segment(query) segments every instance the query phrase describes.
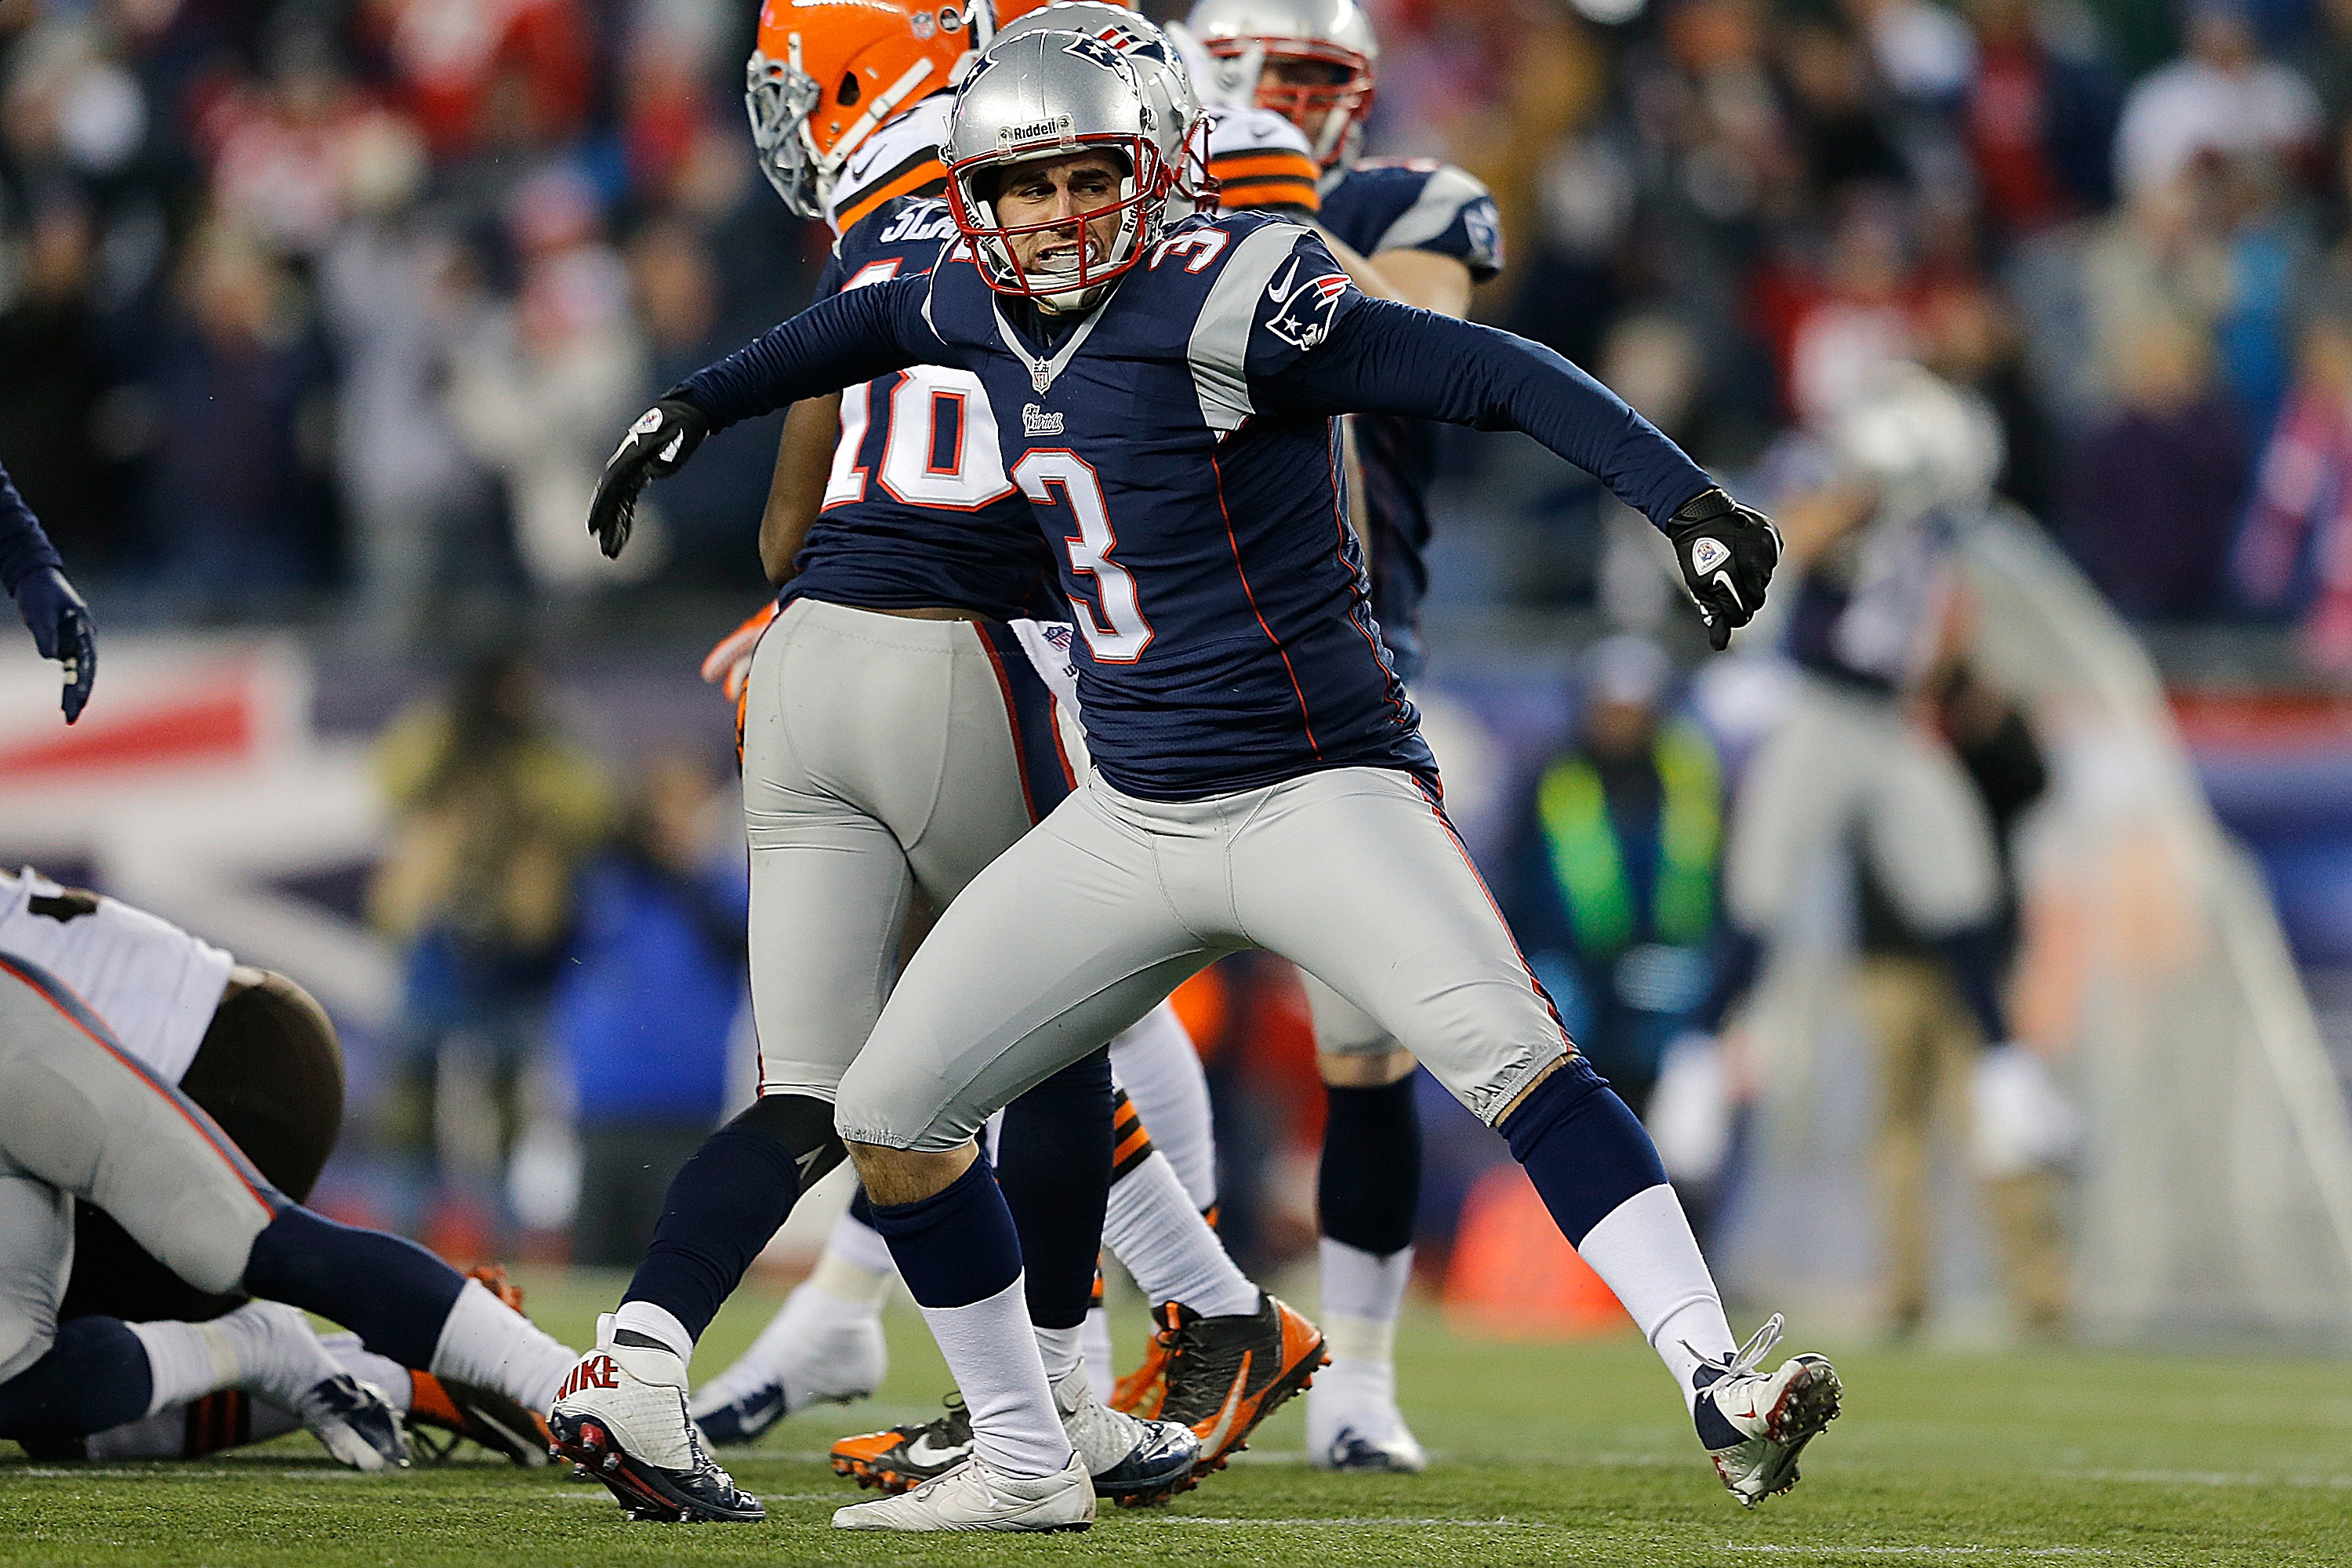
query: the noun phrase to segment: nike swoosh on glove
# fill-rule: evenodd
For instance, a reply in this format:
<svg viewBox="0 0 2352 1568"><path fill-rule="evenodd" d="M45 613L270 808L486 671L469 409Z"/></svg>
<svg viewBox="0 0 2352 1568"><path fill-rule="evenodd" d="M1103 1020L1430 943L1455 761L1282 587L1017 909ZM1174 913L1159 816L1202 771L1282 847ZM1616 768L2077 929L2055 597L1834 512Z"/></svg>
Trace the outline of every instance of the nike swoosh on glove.
<svg viewBox="0 0 2352 1568"><path fill-rule="evenodd" d="M59 570L44 566L27 574L16 585L15 597L42 658L61 661L66 679L60 705L67 723L74 723L87 704L94 682L96 660L94 623L84 601Z"/></svg>
<svg viewBox="0 0 2352 1568"><path fill-rule="evenodd" d="M1781 542L1776 528L1763 513L1738 503L1720 488L1710 488L1683 504L1668 521L1667 531L1688 590L1699 610L1712 646L1718 652L1727 647L1733 629L1748 624L1764 601L1766 590L1781 554Z"/></svg>
<svg viewBox="0 0 2352 1568"><path fill-rule="evenodd" d="M709 424L701 411L675 394L675 389L635 421L605 466L592 502L588 526L607 558L618 558L630 535L639 496L650 479L668 477L684 466L708 433Z"/></svg>

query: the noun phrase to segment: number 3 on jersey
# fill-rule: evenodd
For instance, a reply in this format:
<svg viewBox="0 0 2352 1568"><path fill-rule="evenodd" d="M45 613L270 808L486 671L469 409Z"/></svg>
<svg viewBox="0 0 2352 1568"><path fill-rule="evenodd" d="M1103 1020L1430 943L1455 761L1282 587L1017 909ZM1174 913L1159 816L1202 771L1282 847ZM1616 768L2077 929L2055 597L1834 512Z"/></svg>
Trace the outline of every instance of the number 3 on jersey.
<svg viewBox="0 0 2352 1568"><path fill-rule="evenodd" d="M1154 635L1139 606L1137 586L1131 573L1110 558L1117 542L1097 471L1076 453L1064 449L1032 449L1013 468L1013 478L1028 500L1043 509L1060 504L1066 507L1079 531L1064 539L1073 573L1095 578L1101 619L1084 603L1073 603L1076 623L1097 662L1128 663L1137 660Z"/></svg>

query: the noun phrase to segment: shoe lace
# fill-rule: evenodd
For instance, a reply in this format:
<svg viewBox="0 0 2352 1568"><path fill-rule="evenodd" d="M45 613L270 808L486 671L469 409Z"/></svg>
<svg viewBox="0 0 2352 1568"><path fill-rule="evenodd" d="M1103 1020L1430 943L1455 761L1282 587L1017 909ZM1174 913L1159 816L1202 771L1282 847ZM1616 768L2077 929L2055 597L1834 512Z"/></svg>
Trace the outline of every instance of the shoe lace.
<svg viewBox="0 0 2352 1568"><path fill-rule="evenodd" d="M1720 1360L1700 1357L1702 1364L1720 1369L1716 1378L1710 1380L1711 1384L1753 1373L1761 1361L1781 1340L1785 1327L1785 1315L1775 1313L1738 1350ZM1683 1347L1696 1357L1698 1353L1685 1341Z"/></svg>

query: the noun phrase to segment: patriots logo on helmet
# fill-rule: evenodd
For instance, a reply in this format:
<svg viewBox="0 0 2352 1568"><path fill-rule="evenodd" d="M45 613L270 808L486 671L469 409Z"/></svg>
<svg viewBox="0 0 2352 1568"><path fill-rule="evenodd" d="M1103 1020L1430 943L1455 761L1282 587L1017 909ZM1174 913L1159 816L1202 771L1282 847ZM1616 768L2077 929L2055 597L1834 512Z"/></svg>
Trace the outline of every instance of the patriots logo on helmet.
<svg viewBox="0 0 2352 1568"><path fill-rule="evenodd" d="M1099 37L1085 35L1074 36L1064 47L1063 52L1101 66L1116 68L1125 66L1120 52Z"/></svg>
<svg viewBox="0 0 2352 1568"><path fill-rule="evenodd" d="M1339 302L1350 285L1343 272L1319 276L1294 288L1269 289L1269 297L1281 301L1282 307L1266 324L1268 331L1303 352L1313 349L1329 336Z"/></svg>

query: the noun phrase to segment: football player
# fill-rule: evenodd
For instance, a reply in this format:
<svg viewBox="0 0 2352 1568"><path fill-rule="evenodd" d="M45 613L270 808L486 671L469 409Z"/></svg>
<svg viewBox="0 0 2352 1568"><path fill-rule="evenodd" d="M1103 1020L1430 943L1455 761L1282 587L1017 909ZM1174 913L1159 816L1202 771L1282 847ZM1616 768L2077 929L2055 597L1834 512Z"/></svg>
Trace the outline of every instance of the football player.
<svg viewBox="0 0 2352 1568"><path fill-rule="evenodd" d="M1762 1370L1778 1321L1740 1346L1646 1133L1573 1050L1446 821L1417 716L1381 649L1351 531L1333 416L1372 411L1523 430L1588 469L1667 533L1717 644L1755 614L1779 552L1774 531L1613 395L1549 351L1503 333L1364 296L1318 237L1300 226L1244 213L1166 224L1179 173L1137 73L1118 50L1083 34L1037 31L985 51L959 86L949 141L949 205L962 242L931 270L845 290L681 384L637 421L606 468L590 519L609 549L623 542L644 484L681 466L709 430L910 365L945 363L978 375L992 399L1007 479L1032 501L1074 609L1091 772L1042 825L994 860L942 914L839 1083L836 1115L898 1269L930 1321L971 1414L972 1458L911 1493L839 1510L843 1529L1034 1531L1086 1528L1096 1506L1086 1468L1060 1426L1021 1302L1023 1242L971 1141L992 1109L1150 1009L1179 981L1223 952L1258 946L1297 962L1374 1019L1507 1139L1566 1235L1626 1306L1674 1376L1720 1477L1744 1503L1794 1484L1798 1453L1838 1409L1836 1374L1816 1355Z"/></svg>
<svg viewBox="0 0 2352 1568"><path fill-rule="evenodd" d="M333 1149L342 1120L343 1063L332 1020L310 995L289 977L236 963L227 952L151 914L87 890L60 886L30 870L0 874L0 948L37 963L85 1001L132 1056L205 1110L278 1192L303 1203ZM196 1289L153 1258L101 1209L76 1201L72 1266L58 1317L210 1322L237 1314L247 1299ZM289 1376L248 1366L245 1386L164 1408L119 1429L33 1444L37 1458L188 1458L277 1436L301 1425L301 1404L268 1401ZM433 1426L448 1437L468 1436L525 1466L548 1461L538 1416L489 1390L448 1384L364 1352L354 1335L336 1335L325 1342L337 1365L377 1387L412 1428ZM289 1335L294 1372L320 1365L299 1315L265 1303L246 1315L267 1327L264 1348ZM478 1275L495 1292L511 1290L490 1270Z"/></svg>
<svg viewBox="0 0 2352 1568"><path fill-rule="evenodd" d="M1298 1386L1318 1342L1302 1319L1269 1300L1235 1268L1198 1215L1216 1203L1207 1088L1195 1050L1170 1007L1160 1007L1113 1042L1115 1160L1104 1239L1157 1303L1150 1375L1123 1385L1118 1408L1185 1421L1209 1445L1199 1464L1214 1467ZM856 1397L876 1386L886 1363L879 1307L894 1274L885 1242L866 1225L862 1194L829 1237L818 1267L744 1355L698 1391L690 1409L713 1444L751 1442L786 1412L818 1399ZM822 189L822 211L841 230L862 216L887 231L907 201L935 196L946 178L937 157L948 97L927 96L873 131ZM1231 200L1312 204L1314 170L1303 138L1280 116L1247 108L1217 113L1206 139L1210 170ZM940 1417L845 1438L833 1447L835 1468L866 1483L900 1489L960 1461L970 1437L961 1405L954 1402ZM1006 35L1041 26L1094 32L1154 71L1171 120L1188 125L1195 116L1189 82L1160 32L1122 7L1082 0L1031 10L1006 24ZM785 575L820 509L828 527L856 522L863 502L839 495L792 498L782 479L794 465L789 435L762 551L773 573ZM864 8L796 15L801 53L860 58L891 37L888 13ZM1076 707L1067 666L1068 626L1023 625L1023 645L1067 713ZM774 612L772 604L714 650L704 672L741 700L752 652ZM1083 1345L1091 1384L1111 1388L1108 1329L1099 1304L1088 1310ZM763 150L792 144L809 126L766 119L760 86L769 75L754 58L753 117ZM766 165L797 211L814 202L770 153ZM804 169L842 149L808 147L782 161ZM887 464L889 440L865 428L858 437ZM977 408L986 395L971 382L962 391ZM1019 517L1026 504L1007 494L1002 504ZM875 191L900 193L877 205Z"/></svg>
<svg viewBox="0 0 2352 1568"><path fill-rule="evenodd" d="M1377 37L1355 0L1199 0L1186 20L1208 96L1280 113L1304 134L1319 163L1311 219L1360 287L1454 318L1465 315L1473 285L1496 278L1504 264L1499 214L1485 186L1459 167L1427 160L1360 160L1358 155L1376 86ZM1422 1156L1412 1054L1332 988L1305 975L1328 1109L1318 1184L1321 1315L1332 1362L1307 1395L1309 1460L1320 1468L1418 1472L1427 1461L1394 1401L1393 1333L1411 1271ZM1397 677L1410 687L1425 663L1418 625L1431 521L1424 495L1436 468L1436 428L1428 420L1361 414L1346 421L1354 521L1370 572L1370 607Z"/></svg>
<svg viewBox="0 0 2352 1568"><path fill-rule="evenodd" d="M87 703L94 679L96 661L94 626L86 605L64 575L62 562L4 468L0 467L0 588L14 599L42 658L60 661L65 678L61 703L66 723L75 723Z"/></svg>
<svg viewBox="0 0 2352 1568"><path fill-rule="evenodd" d="M558 1439L640 1518L748 1520L761 1512L702 1451L681 1403L692 1344L807 1184L840 1157L829 1100L880 1009L912 890L940 908L1067 792L1083 742L1052 697L1067 660L1036 617L1065 616L1027 502L1003 476L986 392L962 371L911 367L795 408L788 419L761 552L785 607L757 633L739 708L752 873L751 979L762 1050L762 1100L700 1150L673 1184L654 1244L599 1342L622 1383L573 1389L552 1420ZM998 1139L995 1172L1019 1218L1030 1270L1022 1294L1065 1426L1097 1492L1127 1503L1155 1500L1218 1462L1320 1364L1320 1334L1234 1269L1169 1169L1144 1146L1112 1206L1115 1247L1123 1210L1160 1212L1144 1274L1200 1299L1161 1421L1113 1414L1093 1394L1081 1350L1115 1152L1109 1065L1090 1056L1014 1098ZM878 1L857 5L771 4L750 69L750 103L761 166L793 209L850 230L820 290L845 293L929 270L955 234L943 203L917 195L940 183L948 86L977 16ZM835 1230L825 1266L696 1408L714 1436L746 1441L793 1404L864 1393L879 1372L878 1299L889 1274L887 1245L853 1217ZM939 1420L852 1439L835 1456L844 1471L890 1488L917 1482L961 1459L968 1442L954 1409ZM1180 1027L1163 1012L1118 1047L1192 1053ZM1163 81L1165 155L1181 160L1192 124Z"/></svg>

